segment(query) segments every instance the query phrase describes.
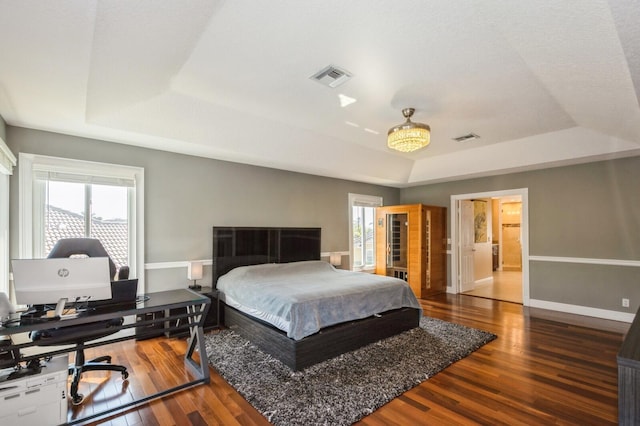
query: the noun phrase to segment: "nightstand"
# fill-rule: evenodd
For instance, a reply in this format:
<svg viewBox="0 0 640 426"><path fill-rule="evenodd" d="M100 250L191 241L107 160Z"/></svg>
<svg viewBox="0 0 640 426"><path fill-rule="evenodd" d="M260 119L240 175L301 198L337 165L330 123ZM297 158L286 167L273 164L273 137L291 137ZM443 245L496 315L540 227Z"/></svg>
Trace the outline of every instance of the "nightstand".
<svg viewBox="0 0 640 426"><path fill-rule="evenodd" d="M220 301L218 295L218 290L211 288L213 287L203 286L199 289L190 289L211 299L211 303L206 317L204 322L203 329L206 331L211 329L220 327ZM164 313L165 317L186 312L184 309L172 309ZM187 335L187 331L165 332L166 337L175 336ZM168 327L174 324L166 324L164 328L170 328Z"/></svg>
<svg viewBox="0 0 640 426"><path fill-rule="evenodd" d="M203 327L205 331L210 329L219 328L221 325L219 292L211 287L204 286L197 290L189 289L212 299ZM143 337L137 338L137 340L142 340L153 337L159 336L164 334L167 337L178 337L188 335L188 330L174 331L168 331L169 328L176 327L179 320L174 320L159 322L150 326L140 327L136 327L138 334L144 333ZM165 318L186 313L185 308L177 308L168 310L148 313L143 317L138 317L138 321ZM149 329L154 329L158 331L152 334Z"/></svg>
<svg viewBox="0 0 640 426"><path fill-rule="evenodd" d="M204 330L215 328L219 328L221 326L220 321L220 308L219 291L210 287L204 286L200 289L195 291L210 298L211 299L211 303L204 325Z"/></svg>

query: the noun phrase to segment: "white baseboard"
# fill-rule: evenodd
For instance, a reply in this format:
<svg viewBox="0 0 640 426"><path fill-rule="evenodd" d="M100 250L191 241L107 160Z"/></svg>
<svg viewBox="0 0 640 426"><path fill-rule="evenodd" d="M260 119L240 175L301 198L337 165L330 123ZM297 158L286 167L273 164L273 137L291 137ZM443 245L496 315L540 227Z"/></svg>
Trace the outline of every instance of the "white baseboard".
<svg viewBox="0 0 640 426"><path fill-rule="evenodd" d="M530 299L529 307L544 309L561 312L574 314L598 318L630 323L634 321L635 315L634 313L629 313L582 306L578 305L573 305L547 301L542 300ZM451 286L446 286L446 293L451 294L456 294L455 289Z"/></svg>
<svg viewBox="0 0 640 426"><path fill-rule="evenodd" d="M475 285L491 284L493 281L493 276L489 276L491 277L488 277L481 279L475 281L474 284Z"/></svg>
<svg viewBox="0 0 640 426"><path fill-rule="evenodd" d="M631 313L608 310L590 307L560 303L534 299L530 299L529 307L538 308L574 314L611 320L630 323L635 319L635 314Z"/></svg>

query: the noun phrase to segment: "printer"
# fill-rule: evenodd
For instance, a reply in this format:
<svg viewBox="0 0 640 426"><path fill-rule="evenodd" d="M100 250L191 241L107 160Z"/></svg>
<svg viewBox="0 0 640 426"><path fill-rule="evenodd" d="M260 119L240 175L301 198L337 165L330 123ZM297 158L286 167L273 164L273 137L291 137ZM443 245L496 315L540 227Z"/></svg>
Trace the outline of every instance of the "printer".
<svg viewBox="0 0 640 426"><path fill-rule="evenodd" d="M28 426L58 425L67 423L68 404L67 399L68 355L54 357L47 362L43 362L40 373L13 379L8 379L13 369L0 370L0 424Z"/></svg>

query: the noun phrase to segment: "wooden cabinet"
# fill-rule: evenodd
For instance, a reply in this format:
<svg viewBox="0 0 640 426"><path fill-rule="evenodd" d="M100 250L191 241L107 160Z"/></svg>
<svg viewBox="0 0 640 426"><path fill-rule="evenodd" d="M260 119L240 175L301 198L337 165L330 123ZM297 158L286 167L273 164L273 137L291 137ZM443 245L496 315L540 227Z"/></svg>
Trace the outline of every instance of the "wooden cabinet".
<svg viewBox="0 0 640 426"><path fill-rule="evenodd" d="M446 291L446 208L420 204L404 205L380 207L376 209L376 274L398 277L408 282L417 298L423 298Z"/></svg>

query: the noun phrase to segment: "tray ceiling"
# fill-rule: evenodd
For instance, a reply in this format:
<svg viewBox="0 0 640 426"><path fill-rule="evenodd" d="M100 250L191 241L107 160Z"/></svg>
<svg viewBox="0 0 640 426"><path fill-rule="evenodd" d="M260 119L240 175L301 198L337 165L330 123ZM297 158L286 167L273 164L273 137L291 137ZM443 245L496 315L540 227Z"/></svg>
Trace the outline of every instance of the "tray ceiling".
<svg viewBox="0 0 640 426"><path fill-rule="evenodd" d="M0 1L0 113L9 124L206 157L398 187L640 154L640 9L636 0L600 0L529 2L497 1L276 1L139 0L131 2L73 0ZM416 107L413 120L431 125L431 144L425 149L407 155L386 148L386 130L403 121L401 108ZM309 78L331 64L353 76L334 89ZM473 132L481 137L464 143L452 139ZM342 108L340 99L357 100Z"/></svg>

